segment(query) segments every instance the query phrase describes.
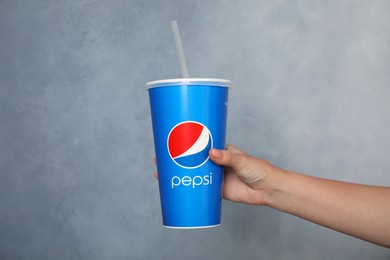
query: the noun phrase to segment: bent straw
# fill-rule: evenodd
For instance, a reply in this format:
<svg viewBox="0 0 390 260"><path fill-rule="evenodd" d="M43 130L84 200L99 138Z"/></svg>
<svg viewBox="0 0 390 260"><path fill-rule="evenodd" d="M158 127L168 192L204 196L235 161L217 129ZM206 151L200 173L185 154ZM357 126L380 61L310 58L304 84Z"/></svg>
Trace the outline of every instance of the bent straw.
<svg viewBox="0 0 390 260"><path fill-rule="evenodd" d="M172 21L171 20L171 25L175 41L177 51L179 59L182 76L184 78L189 78L189 74L187 65L185 57L183 48L179 31L178 25L176 20Z"/></svg>

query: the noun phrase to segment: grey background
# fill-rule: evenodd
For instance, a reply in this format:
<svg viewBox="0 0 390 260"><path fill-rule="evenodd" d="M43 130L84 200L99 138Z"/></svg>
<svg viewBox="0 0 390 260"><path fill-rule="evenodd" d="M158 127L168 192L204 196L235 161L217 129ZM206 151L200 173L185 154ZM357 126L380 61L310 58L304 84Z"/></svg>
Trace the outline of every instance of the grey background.
<svg viewBox="0 0 390 260"><path fill-rule="evenodd" d="M228 78L234 82L230 97L228 123L228 141L256 156L262 157L281 167L327 178L377 185L390 185L390 101L390 1L161 1L155 0L75 1L21 1L1 0L0 5L0 259L390 259L389 250L327 229L268 208L223 202L223 225L213 229L189 231L168 230L161 227L158 188L153 176L153 148L148 98L144 86L147 81L181 76L169 21L178 20L191 76Z"/></svg>

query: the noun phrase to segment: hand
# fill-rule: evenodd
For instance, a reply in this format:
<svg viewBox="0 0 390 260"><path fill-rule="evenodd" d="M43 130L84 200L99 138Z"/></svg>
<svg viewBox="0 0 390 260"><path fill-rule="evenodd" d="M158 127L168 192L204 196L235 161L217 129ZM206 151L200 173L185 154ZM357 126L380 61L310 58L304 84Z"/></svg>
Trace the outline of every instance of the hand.
<svg viewBox="0 0 390 260"><path fill-rule="evenodd" d="M281 169L275 167L266 161L249 155L237 148L229 144L225 150L211 149L209 153L210 159L215 163L219 165L226 166L225 170L223 195L225 199L248 204L263 205L265 204L265 196L267 188L270 183L272 175Z"/></svg>
<svg viewBox="0 0 390 260"><path fill-rule="evenodd" d="M255 205L265 205L265 195L272 178L277 172L282 170L261 159L253 157L249 155L237 148L228 144L226 150L211 149L209 152L210 159L217 164L226 167L225 170L223 193L224 198L231 201ZM158 179L158 173L157 170L154 174L155 178ZM156 158L154 158L154 164L156 164Z"/></svg>

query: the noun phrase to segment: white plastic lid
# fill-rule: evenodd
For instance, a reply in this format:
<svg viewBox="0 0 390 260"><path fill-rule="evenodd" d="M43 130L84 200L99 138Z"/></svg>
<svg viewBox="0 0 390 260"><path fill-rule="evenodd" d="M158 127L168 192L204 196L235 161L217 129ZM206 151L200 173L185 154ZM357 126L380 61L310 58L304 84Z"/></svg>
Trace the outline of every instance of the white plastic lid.
<svg viewBox="0 0 390 260"><path fill-rule="evenodd" d="M152 81L147 83L146 84L147 89L151 88L167 86L167 85L171 86L180 85L186 84L184 85L200 85L204 84L206 85L213 86L230 87L231 85L231 81L229 80L224 79L206 78L178 78L176 79L169 79Z"/></svg>

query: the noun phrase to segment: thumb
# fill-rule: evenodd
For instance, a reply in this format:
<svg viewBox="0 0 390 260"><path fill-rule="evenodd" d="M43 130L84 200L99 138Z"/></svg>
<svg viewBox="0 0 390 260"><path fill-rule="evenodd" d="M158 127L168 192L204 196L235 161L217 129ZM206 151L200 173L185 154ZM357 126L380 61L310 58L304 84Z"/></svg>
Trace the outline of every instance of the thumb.
<svg viewBox="0 0 390 260"><path fill-rule="evenodd" d="M247 166L247 158L246 154L237 148L234 147L230 145L228 145L227 150L222 150L216 149L214 148L209 151L209 156L212 161L217 164L222 166L226 166L231 168L237 172L240 172L244 170Z"/></svg>

